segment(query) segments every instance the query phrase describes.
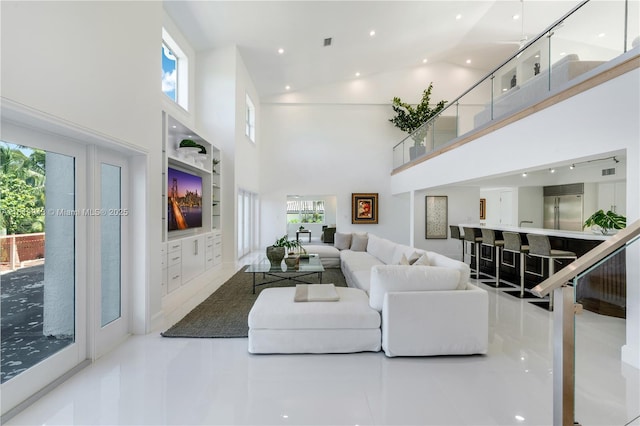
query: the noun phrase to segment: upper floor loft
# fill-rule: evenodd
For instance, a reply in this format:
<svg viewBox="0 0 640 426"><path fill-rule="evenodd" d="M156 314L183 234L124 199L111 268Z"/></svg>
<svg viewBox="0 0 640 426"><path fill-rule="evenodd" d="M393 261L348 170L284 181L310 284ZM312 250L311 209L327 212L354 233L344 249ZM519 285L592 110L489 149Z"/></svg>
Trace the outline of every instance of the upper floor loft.
<svg viewBox="0 0 640 426"><path fill-rule="evenodd" d="M638 1L610 2L584 1L554 22L535 38L522 41L519 50L445 107L440 113L422 125L393 148L393 163L392 182L404 181L406 176L424 175L425 168L432 168L430 160L468 144L481 144L486 137L519 121L540 120L531 116L562 103L575 101L574 97L620 77L638 67L640 47L639 6ZM633 91L632 85L618 93L609 92L601 104L594 104L592 114L572 118L574 124L595 120L602 123L603 109L615 104L615 109L631 109L638 101L638 92ZM542 120L534 129L525 127L515 139L520 141L530 135L558 142L553 133L545 135L537 132L548 126ZM425 181L403 186L403 190L420 189L425 187ZM528 155L537 145L522 147L521 154ZM477 156L476 161L488 161ZM581 151L577 149L574 155L579 156ZM626 99L632 104L625 106ZM459 180L453 177L450 183Z"/></svg>

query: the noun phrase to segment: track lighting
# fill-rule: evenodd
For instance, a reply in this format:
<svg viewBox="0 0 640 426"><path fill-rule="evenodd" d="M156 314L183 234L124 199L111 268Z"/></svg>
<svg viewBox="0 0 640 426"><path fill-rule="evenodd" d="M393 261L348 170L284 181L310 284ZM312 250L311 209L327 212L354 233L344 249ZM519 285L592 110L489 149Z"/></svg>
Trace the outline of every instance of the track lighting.
<svg viewBox="0 0 640 426"><path fill-rule="evenodd" d="M572 170L575 168L575 164L573 164L569 167L571 171Z"/></svg>
<svg viewBox="0 0 640 426"><path fill-rule="evenodd" d="M522 175L522 177L526 177L527 176L527 172L523 172Z"/></svg>
<svg viewBox="0 0 640 426"><path fill-rule="evenodd" d="M613 160L615 164L616 162L616 164L620 162L614 155Z"/></svg>

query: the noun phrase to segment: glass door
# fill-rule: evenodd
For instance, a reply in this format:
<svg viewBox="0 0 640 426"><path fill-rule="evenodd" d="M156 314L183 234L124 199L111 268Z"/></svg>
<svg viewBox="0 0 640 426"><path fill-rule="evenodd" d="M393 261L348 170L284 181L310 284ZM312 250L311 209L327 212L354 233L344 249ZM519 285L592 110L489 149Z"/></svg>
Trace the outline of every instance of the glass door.
<svg viewBox="0 0 640 426"><path fill-rule="evenodd" d="M2 415L26 399L84 362L87 358L86 341L86 275L85 260L86 244L81 231L86 223L84 215L84 169L85 148L68 140L56 140L49 135L24 128L3 123L0 151L1 236L1 270L0 287L2 295L0 311L1 339L1 369Z"/></svg>
<svg viewBox="0 0 640 426"><path fill-rule="evenodd" d="M128 293L127 266L125 252L129 210L127 200L127 175L126 158L99 149L96 172L95 193L95 221L93 229L96 234L94 275L96 275L97 293L95 299L97 308L94 320L96 324L95 358L100 356L122 341L129 334Z"/></svg>

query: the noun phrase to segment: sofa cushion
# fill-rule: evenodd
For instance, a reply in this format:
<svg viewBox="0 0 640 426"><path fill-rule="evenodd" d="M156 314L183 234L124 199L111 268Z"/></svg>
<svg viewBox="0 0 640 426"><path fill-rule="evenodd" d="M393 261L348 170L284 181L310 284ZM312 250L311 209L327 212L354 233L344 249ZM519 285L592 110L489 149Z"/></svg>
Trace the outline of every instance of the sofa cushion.
<svg viewBox="0 0 640 426"><path fill-rule="evenodd" d="M469 265L463 262L456 260L435 252L427 252L429 259L429 264L433 266L443 267L458 270L460 274L458 285L457 289L465 289L469 281L470 277L470 269Z"/></svg>
<svg viewBox="0 0 640 426"><path fill-rule="evenodd" d="M412 264L415 266L430 266L429 257L426 253L424 253Z"/></svg>
<svg viewBox="0 0 640 426"><path fill-rule="evenodd" d="M369 234L367 246L367 252L375 257L385 264L393 264L393 262L396 244L386 239L381 238L373 234Z"/></svg>
<svg viewBox="0 0 640 426"><path fill-rule="evenodd" d="M355 233L353 234L352 234L350 250L355 251L363 252L367 250L368 239L368 235L366 233L364 234Z"/></svg>
<svg viewBox="0 0 640 426"><path fill-rule="evenodd" d="M350 234L340 233L336 232L334 236L334 247L338 249L339 250L345 250L350 248L351 244L352 235L349 233Z"/></svg>
<svg viewBox="0 0 640 426"><path fill-rule="evenodd" d="M369 292L369 305L374 309L380 312L383 306L384 296L387 292L422 291L449 291L457 289L460 278L460 273L458 270L444 267L422 266L378 265L371 268L371 274Z"/></svg>

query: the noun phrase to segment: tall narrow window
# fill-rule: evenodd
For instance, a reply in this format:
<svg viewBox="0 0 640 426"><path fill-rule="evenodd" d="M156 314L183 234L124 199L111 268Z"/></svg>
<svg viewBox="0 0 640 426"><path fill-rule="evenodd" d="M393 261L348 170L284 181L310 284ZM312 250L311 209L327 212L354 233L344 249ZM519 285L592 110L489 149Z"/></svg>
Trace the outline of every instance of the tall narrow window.
<svg viewBox="0 0 640 426"><path fill-rule="evenodd" d="M100 219L101 227L101 307L101 324L103 327L121 316L121 217L122 213L121 194L121 172L120 167L103 163L101 167L101 215Z"/></svg>
<svg viewBox="0 0 640 426"><path fill-rule="evenodd" d="M246 95L246 135L251 141L255 143L255 115L256 115L255 111L255 107L249 95Z"/></svg>
<svg viewBox="0 0 640 426"><path fill-rule="evenodd" d="M258 195L242 189L238 189L237 209L238 227L238 250L237 254L238 258L248 254L257 247L258 229L257 224L259 220Z"/></svg>
<svg viewBox="0 0 640 426"><path fill-rule="evenodd" d="M184 109L188 111L188 92L188 78L189 74L188 67L188 59L185 53L163 27L162 34L162 90L168 98L175 102Z"/></svg>
<svg viewBox="0 0 640 426"><path fill-rule="evenodd" d="M162 43L162 92L175 102L177 102L177 84L178 60L172 50L168 47L166 43Z"/></svg>

